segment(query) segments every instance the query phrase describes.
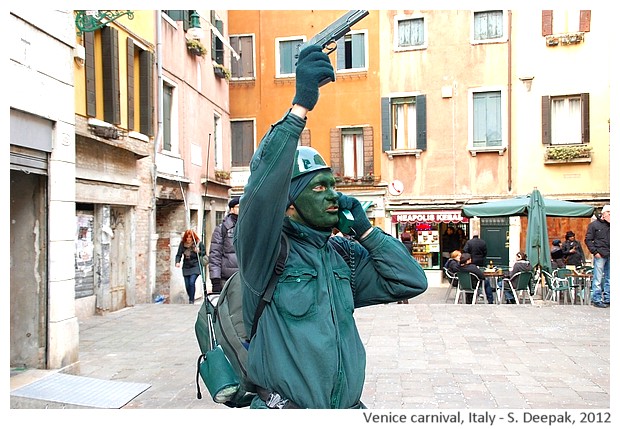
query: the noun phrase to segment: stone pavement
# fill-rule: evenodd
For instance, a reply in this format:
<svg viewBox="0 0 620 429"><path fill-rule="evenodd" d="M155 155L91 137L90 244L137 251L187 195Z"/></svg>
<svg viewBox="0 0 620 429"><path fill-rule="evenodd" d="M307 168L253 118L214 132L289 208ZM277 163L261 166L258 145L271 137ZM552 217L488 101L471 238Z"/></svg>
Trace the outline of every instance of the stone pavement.
<svg viewBox="0 0 620 429"><path fill-rule="evenodd" d="M355 315L367 352L367 374L362 400L370 409L483 410L518 409L610 409L610 310L580 305L563 305L537 300L534 305L457 305L443 302L447 285L429 287L426 293L410 301L409 305L389 304L357 309ZM194 332L194 324L199 305L193 304L144 304L80 321L80 375L99 379L147 383L153 385L124 406L128 409L228 409L212 402L201 380L202 400L196 399L196 367L199 351ZM11 408L55 408L50 406L25 405L11 396Z"/></svg>

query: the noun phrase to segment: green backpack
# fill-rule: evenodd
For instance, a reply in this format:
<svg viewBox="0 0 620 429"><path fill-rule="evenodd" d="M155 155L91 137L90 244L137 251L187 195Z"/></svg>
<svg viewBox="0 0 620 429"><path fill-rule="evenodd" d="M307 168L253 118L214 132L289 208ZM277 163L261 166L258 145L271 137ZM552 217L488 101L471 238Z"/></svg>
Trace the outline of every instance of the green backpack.
<svg viewBox="0 0 620 429"><path fill-rule="evenodd" d="M280 251L273 274L256 311L250 336L246 332L243 320L243 290L240 283L238 271L226 281L220 293L211 293L206 296L198 313L195 325L195 332L201 352L197 364L196 382L198 399L202 398L199 382L199 377L203 380L214 402L224 404L229 407L236 408L249 406L256 393L256 386L247 379L247 358L250 339L254 336L258 321L266 304L270 302L278 279L284 268L288 255L289 247L288 238L282 233Z"/></svg>

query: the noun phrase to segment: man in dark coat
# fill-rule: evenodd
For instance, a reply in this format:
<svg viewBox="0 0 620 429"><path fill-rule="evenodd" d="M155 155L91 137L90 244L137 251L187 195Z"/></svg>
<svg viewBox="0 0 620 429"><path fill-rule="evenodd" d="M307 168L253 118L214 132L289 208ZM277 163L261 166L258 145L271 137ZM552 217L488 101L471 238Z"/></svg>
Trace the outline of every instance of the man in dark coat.
<svg viewBox="0 0 620 429"><path fill-rule="evenodd" d="M234 233L239 211L239 197L234 197L228 202L229 212L220 225L215 228L212 235L209 256L209 275L212 286L212 292L220 293L227 279L231 277L238 269L238 265L237 258L233 242Z"/></svg>
<svg viewBox="0 0 620 429"><path fill-rule="evenodd" d="M567 265L573 265L576 267L583 265L584 255L580 242L575 239L575 233L572 231L568 231L565 236L566 241L562 244L562 249L564 256L566 259L565 261Z"/></svg>
<svg viewBox="0 0 620 429"><path fill-rule="evenodd" d="M602 210L600 217L589 224L585 238L585 242L588 248L593 255L593 266L594 264L592 287L592 305L601 308L609 307L610 303L610 205L605 205Z"/></svg>
<svg viewBox="0 0 620 429"><path fill-rule="evenodd" d="M552 246L550 250L552 260L551 263L554 270L558 268L565 268L564 253L561 247L561 240L557 239L553 239Z"/></svg>
<svg viewBox="0 0 620 429"><path fill-rule="evenodd" d="M488 303L493 305L494 301L493 292L489 279L486 279L483 272L477 265L473 263L472 256L468 253L462 253L460 257L460 266L459 271L469 272L475 274L479 279L483 280L483 282ZM474 298L472 294L466 294L466 303L470 304Z"/></svg>
<svg viewBox="0 0 620 429"><path fill-rule="evenodd" d="M463 253L470 253L473 263L479 267L483 267L485 264L485 260L487 253L487 247L486 242L479 237L479 233L476 231L470 240L468 240L463 249Z"/></svg>

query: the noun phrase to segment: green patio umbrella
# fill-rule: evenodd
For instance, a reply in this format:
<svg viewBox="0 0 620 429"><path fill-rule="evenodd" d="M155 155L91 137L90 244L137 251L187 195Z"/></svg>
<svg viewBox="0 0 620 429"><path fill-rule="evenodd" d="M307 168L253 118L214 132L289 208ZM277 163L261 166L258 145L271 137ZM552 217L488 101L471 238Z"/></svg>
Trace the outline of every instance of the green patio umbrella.
<svg viewBox="0 0 620 429"><path fill-rule="evenodd" d="M591 217L594 211L594 207L586 204L577 203L547 198L543 198L540 192L535 188L530 195L478 204L464 205L462 210L465 217L497 217L522 215L528 215L528 228L526 238L526 252L533 266L538 265L550 271L550 253L546 217Z"/></svg>
<svg viewBox="0 0 620 429"><path fill-rule="evenodd" d="M551 260L547 226L545 201L536 187L530 195L530 203L527 210L528 216L528 225L526 239L526 252L533 267L538 266L547 272L551 272Z"/></svg>
<svg viewBox="0 0 620 429"><path fill-rule="evenodd" d="M523 215L527 214L527 210L530 205L530 195L525 195L503 200L492 201L479 204L464 205L462 209L464 216L471 217L494 217ZM577 203L547 198L543 198L545 205L547 216L560 217L591 217L594 211L594 207L586 204Z"/></svg>

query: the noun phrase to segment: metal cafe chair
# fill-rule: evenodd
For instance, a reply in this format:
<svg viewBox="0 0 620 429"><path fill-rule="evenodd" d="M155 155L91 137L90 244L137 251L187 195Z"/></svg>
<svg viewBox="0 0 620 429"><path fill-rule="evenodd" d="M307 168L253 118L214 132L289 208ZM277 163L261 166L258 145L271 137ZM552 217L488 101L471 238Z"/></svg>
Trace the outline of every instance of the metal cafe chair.
<svg viewBox="0 0 620 429"><path fill-rule="evenodd" d="M473 293L472 301L472 305L476 304L478 296L478 289L482 284L482 280L476 274L465 271L458 271L457 274L458 281L457 290L454 303L457 304L461 295L463 298L463 302L466 302L465 298L467 293ZM485 303L486 301L486 292L484 292L484 287L482 288L483 292L485 296Z"/></svg>
<svg viewBox="0 0 620 429"><path fill-rule="evenodd" d="M525 303L525 296L529 299L531 304L533 305L533 300L530 293L530 286L533 276L533 271L522 271L514 274L509 278L503 279L503 286L500 292L501 292L500 301L504 296L506 286L510 287L516 302L516 304L520 304L519 294L521 295L521 299L523 299L523 303Z"/></svg>
<svg viewBox="0 0 620 429"><path fill-rule="evenodd" d="M572 304L573 298L571 292L568 282L555 276L555 275L544 270L542 270L541 273L548 289L548 294L546 299L551 299L559 303L560 296L563 296L565 304L567 302L566 297L568 295Z"/></svg>
<svg viewBox="0 0 620 429"><path fill-rule="evenodd" d="M456 274L451 273L445 266L443 269L446 277L449 281L449 286L445 297L445 301L447 302L450 296L451 292L454 288L458 288L458 279L456 275Z"/></svg>
<svg viewBox="0 0 620 429"><path fill-rule="evenodd" d="M582 285L578 282L572 277L573 270L566 268L559 268L554 271L554 275L561 281L567 284L569 288L571 295L571 300L573 305L579 296L582 305L584 300L583 296L579 293L582 289Z"/></svg>

